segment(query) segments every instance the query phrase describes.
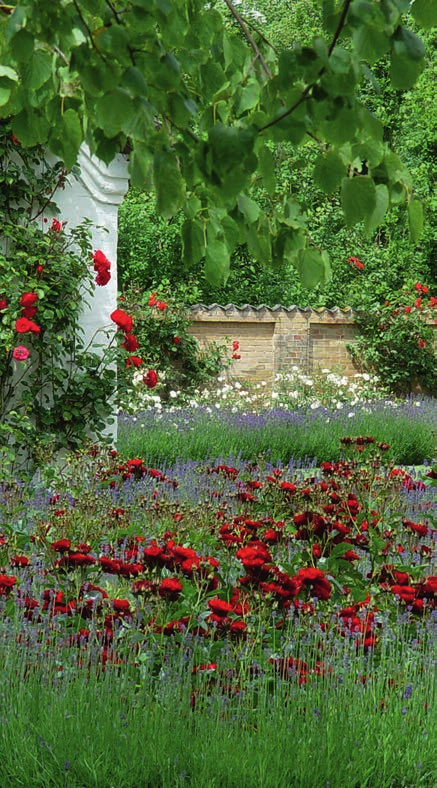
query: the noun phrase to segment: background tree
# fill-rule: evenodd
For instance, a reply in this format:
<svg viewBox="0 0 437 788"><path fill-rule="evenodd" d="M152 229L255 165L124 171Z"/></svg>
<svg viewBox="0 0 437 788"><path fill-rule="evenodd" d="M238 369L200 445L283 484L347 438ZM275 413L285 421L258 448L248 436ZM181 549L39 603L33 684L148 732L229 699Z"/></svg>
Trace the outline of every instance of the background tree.
<svg viewBox="0 0 437 788"><path fill-rule="evenodd" d="M243 244L260 264L294 265L305 289L327 281L330 275L329 257L309 231L302 184L294 193L278 179L274 145L287 143L297 150L309 138L317 143L317 157L311 163L311 181L326 195L338 194L348 227L362 224L368 235L375 231L391 207L407 202L410 238L419 239L423 223L421 202L413 195L411 178L401 159L392 152L381 123L358 94L364 80L375 81L374 70L383 56L389 57L389 79L393 90L410 90L425 66L425 47L409 22L429 28L437 24L437 8L431 0L416 0L411 9L412 20L405 20L410 11L410 0L313 0L315 33L321 8L323 32L311 41L279 49L271 45L253 20L246 23L231 0L173 0L69 0L53 5L37 0L30 5L14 4L0 6L1 25L0 110L3 117L13 116L13 132L24 145L45 144L71 168L75 162L80 144L85 140L96 155L108 162L128 145L133 186L155 188L158 213L166 220L184 211L181 230L183 263L190 267L204 259L206 280L217 287L228 279L232 251ZM277 5L290 11L289 3Z"/></svg>
<svg viewBox="0 0 437 788"><path fill-rule="evenodd" d="M353 228L345 226L339 194L327 195L313 184L312 175L319 150L318 143L308 136L306 142L297 147L285 141L272 145L276 169L277 189L297 194L308 217L313 242L329 251L333 275L329 282L312 290L304 288L295 269L285 261L276 261L276 267L259 265L245 243L233 251L230 274L226 283L215 288L205 279L201 262L190 269L189 274L195 281L203 303L276 304L325 307L344 306L366 307L389 300L408 279L436 284L437 274L433 261L435 257L437 233L435 203L435 186L437 166L436 145L437 122L434 98L435 71L437 67L436 30L422 33L427 52L426 65L413 90L395 90L390 84L390 60L386 55L373 67L375 80L364 82L360 89L360 98L383 124L385 139L398 151L402 162L409 168L417 191L424 206L424 229L418 243L411 244L403 205L392 208L379 227L368 237L363 232L361 223ZM187 270L183 260L180 230L183 220L182 212L168 221L157 215L154 194L132 189L120 209L119 236L119 272L121 280L126 285L133 281L146 287L157 287L162 279L169 279L175 283L186 281ZM311 0L297 0L293 3L264 0L251 0L238 5L238 12L279 51L292 46L299 40L310 43L313 37L323 33L322 13ZM353 255L364 261L365 269L352 274L346 260ZM262 198L262 189L255 183L250 195L256 199ZM240 35L236 21L229 20Z"/></svg>

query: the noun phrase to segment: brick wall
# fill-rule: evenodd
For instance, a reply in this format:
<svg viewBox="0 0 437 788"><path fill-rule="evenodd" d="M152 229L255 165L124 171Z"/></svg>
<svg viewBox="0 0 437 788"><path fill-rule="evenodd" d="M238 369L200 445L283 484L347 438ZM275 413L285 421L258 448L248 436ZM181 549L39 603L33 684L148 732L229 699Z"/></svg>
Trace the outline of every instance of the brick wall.
<svg viewBox="0 0 437 788"><path fill-rule="evenodd" d="M321 310L262 306L258 307L229 305L224 307L215 304L211 306L197 305L193 307L191 317L193 321L189 331L204 345L214 341L223 342L228 337L230 352L232 340L239 340L241 359L233 364L228 374L232 378L272 381L275 374L287 372L293 365L308 373L321 368L338 369L348 376L353 376L357 371L346 348L346 344L353 343L357 332L352 310Z"/></svg>

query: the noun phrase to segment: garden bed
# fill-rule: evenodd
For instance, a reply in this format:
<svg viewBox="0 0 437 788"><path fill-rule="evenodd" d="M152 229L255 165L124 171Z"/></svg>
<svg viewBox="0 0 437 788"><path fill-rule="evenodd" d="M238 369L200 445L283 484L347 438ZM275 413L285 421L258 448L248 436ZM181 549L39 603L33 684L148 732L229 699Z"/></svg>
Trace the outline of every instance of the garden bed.
<svg viewBox="0 0 437 788"><path fill-rule="evenodd" d="M391 449L373 436L348 434L341 444L342 461L327 459L308 468L299 460L274 465L266 457L232 458L216 463L191 459L156 468L137 457L127 459L96 449L77 458L47 486L7 485L2 491L2 552L0 645L5 672L0 707L3 723L0 775L2 785L20 785L38 764L34 785L107 786L307 786L434 786L437 774L432 734L436 721L434 665L437 582L435 574L436 524L435 471L428 469L423 478L385 461Z"/></svg>

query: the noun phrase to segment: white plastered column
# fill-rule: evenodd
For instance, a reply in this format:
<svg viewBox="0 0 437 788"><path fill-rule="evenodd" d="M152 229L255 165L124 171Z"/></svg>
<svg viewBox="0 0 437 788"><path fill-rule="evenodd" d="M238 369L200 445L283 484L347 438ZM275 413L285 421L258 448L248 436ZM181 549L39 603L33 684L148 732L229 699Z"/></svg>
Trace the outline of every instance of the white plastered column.
<svg viewBox="0 0 437 788"><path fill-rule="evenodd" d="M100 249L111 262L111 279L106 286L95 286L94 297L86 297L90 306L85 306L81 322L84 330L84 341L87 346L95 339L95 344L104 344L105 337L99 330L104 328L112 332L116 329L109 316L117 307L117 251L118 209L128 189L127 157L120 155L108 166L90 154L88 147L83 145L80 150L78 160L81 175L77 178L70 174L64 188L57 191L54 199L60 210L58 219L68 222L66 229L77 226L86 218L92 222L92 243L93 251ZM108 433L115 442L117 435L117 426L116 421L108 429Z"/></svg>

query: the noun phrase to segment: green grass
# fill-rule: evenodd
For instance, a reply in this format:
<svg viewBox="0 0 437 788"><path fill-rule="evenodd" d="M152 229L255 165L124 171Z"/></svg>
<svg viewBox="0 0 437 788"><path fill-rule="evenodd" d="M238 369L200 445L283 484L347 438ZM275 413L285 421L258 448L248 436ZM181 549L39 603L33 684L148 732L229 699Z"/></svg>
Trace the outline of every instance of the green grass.
<svg viewBox="0 0 437 788"><path fill-rule="evenodd" d="M292 413L275 411L249 416L232 413L224 409L210 413L182 409L160 415L152 412L120 419L118 445L121 458L139 456L150 464L166 466L175 464L179 458L202 461L234 456L249 461L262 456L274 463L286 464L292 459L303 463L341 460L345 453L338 440L345 435L369 435L380 441L390 445L390 450L384 454L385 460L408 466L432 461L435 456L435 444L430 425L435 425L437 418L435 399L422 409L404 406L397 409L377 405L372 412L356 408L353 417L347 416L351 411L332 412L327 410Z"/></svg>
<svg viewBox="0 0 437 788"><path fill-rule="evenodd" d="M219 686L205 680L194 709L190 697L191 664L177 647L158 676L152 671L109 666L104 673L65 665L62 671L53 659L29 670L22 648L1 646L3 671L0 699L0 783L3 788L27 787L40 788L172 788L178 786L244 788L389 788L435 788L437 772L434 732L436 728L435 681L432 670L422 671L417 657L400 665L386 654L385 669L373 672L363 684L357 671L338 670L347 650L339 654L336 669L322 680L302 686L295 681L276 682L240 675L241 697L225 695ZM405 700L405 685L412 685L412 696ZM386 677L398 677L390 688Z"/></svg>

